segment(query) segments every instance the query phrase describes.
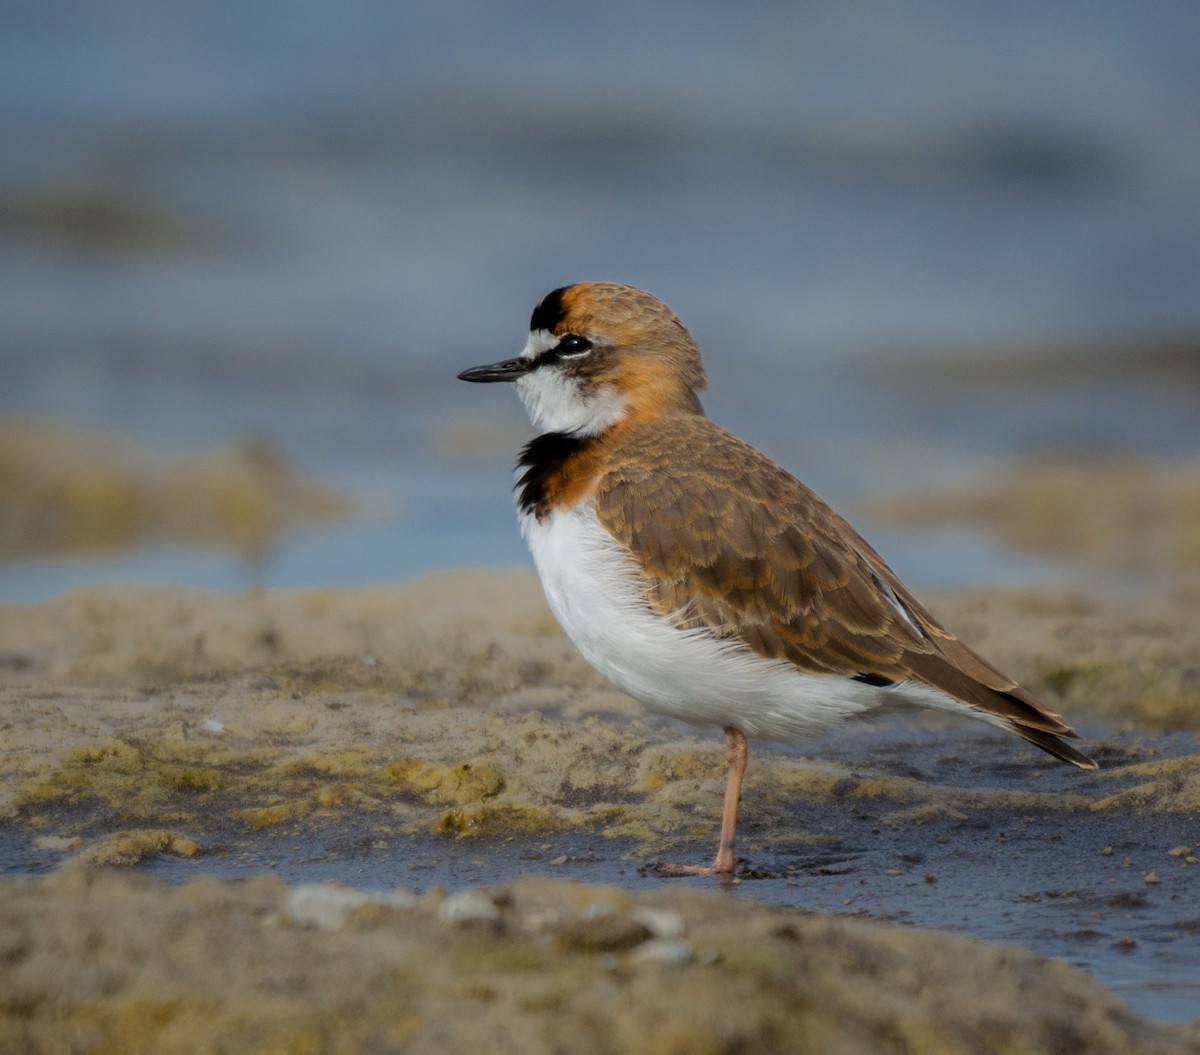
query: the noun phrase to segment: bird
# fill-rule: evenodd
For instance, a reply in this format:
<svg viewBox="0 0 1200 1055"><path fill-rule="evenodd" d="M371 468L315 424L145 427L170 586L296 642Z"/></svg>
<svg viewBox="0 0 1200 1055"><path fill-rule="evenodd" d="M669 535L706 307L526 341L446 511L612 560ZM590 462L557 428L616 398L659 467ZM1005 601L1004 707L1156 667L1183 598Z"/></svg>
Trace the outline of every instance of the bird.
<svg viewBox="0 0 1200 1055"><path fill-rule="evenodd" d="M609 282L582 282L554 289L535 306L523 351L513 358L464 370L457 378L474 383L513 383L537 433L519 455L515 493L520 525L553 613L582 656L612 684L654 712L696 725L721 727L726 736L726 781L718 850L712 866L663 865L662 874L733 876L738 809L751 739L799 744L849 718L911 708L932 708L983 719L1084 770L1097 764L1067 741L1078 737L1062 718L944 628L852 526L790 472L707 417L699 400L707 382L699 348L686 327L662 301L637 287Z"/></svg>

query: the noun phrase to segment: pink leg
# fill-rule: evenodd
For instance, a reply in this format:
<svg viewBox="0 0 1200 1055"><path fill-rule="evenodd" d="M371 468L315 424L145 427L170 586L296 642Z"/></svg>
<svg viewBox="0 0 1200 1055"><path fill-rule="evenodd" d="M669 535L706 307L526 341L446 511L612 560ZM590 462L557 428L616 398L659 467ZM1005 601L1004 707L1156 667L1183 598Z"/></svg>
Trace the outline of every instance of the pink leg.
<svg viewBox="0 0 1200 1055"><path fill-rule="evenodd" d="M737 814L742 784L748 761L748 746L744 733L735 727L725 727L727 743L727 779L724 800L720 838L717 856L712 866L689 866L661 865L654 871L663 876L704 875L729 875L735 871L734 849L735 845Z"/></svg>
<svg viewBox="0 0 1200 1055"><path fill-rule="evenodd" d="M737 816L742 784L748 761L748 746L744 733L734 727L725 727L727 742L727 780L723 807L722 822L718 852L712 871L718 874L733 873L735 865L734 852Z"/></svg>

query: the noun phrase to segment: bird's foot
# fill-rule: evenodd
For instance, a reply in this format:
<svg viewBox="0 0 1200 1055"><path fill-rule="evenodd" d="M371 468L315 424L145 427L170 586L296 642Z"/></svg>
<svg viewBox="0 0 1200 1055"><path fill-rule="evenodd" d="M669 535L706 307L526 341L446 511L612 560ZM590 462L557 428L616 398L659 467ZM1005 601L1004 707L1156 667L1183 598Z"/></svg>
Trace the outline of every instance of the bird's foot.
<svg viewBox="0 0 1200 1055"><path fill-rule="evenodd" d="M656 878L672 878L713 876L723 879L734 879L737 873L739 864L744 869L745 861L734 862L731 858L728 862L719 861L707 866L686 865L673 863L657 863L641 866L638 871L641 876Z"/></svg>
<svg viewBox="0 0 1200 1055"><path fill-rule="evenodd" d="M732 873L718 873L715 865L706 866L684 865L672 863L657 863L638 869L641 874L658 878L675 878L691 876L709 876L721 874L728 875Z"/></svg>

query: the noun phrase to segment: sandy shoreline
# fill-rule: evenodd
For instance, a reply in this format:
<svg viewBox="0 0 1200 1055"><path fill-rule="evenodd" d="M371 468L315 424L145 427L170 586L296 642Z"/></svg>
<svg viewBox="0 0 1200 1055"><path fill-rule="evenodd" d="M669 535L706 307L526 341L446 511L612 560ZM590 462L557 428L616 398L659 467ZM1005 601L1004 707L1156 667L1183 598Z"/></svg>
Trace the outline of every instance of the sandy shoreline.
<svg viewBox="0 0 1200 1055"><path fill-rule="evenodd" d="M707 1007L722 986L747 985L731 1028L747 1051L790 1050L778 1038L822 1037L829 1051L869 1034L877 1051L904 1050L1012 1051L1018 1034L1036 1051L1065 1029L1061 1050L1188 1050L1181 1027L1151 1026L1081 974L1025 954L907 927L871 927L754 904L761 900L1022 941L1100 972L1127 964L1131 986L1185 986L1195 957L1196 845L1179 842L1200 802L1195 597L1114 603L1033 593L937 597L934 610L1099 740L1100 774L1077 776L980 727L910 718L883 729L857 725L800 753L754 749L744 806L748 871L736 898L638 877L641 863L710 853L719 811L720 747L713 735L653 722L584 665L553 623L531 573L462 571L394 588L221 595L168 587L78 591L35 605L0 605L0 700L6 752L0 787L6 873L61 871L4 882L8 944L0 990L23 993L0 1018L7 1050L42 1051L83 1035L150 1051L176 1051L204 1005L224 1010L201 1031L213 1044L314 1043L313 1050L366 1050L399 1028L379 997L400 968L379 951L399 929L434 973L462 971L445 953L444 895L488 883L487 957L534 956L556 996L534 999L507 971L404 989L411 1051L478 1042L480 1023L535 1050L554 1050L556 1031L576 1029L581 1051L627 1050L587 1024L625 971L639 980L623 1004L645 1050L717 1050L710 1017L679 1014L674 1001ZM302 1028L254 987L252 957L220 981L199 951L162 985L131 965L219 942L215 920L241 915L256 935L296 891L275 880L205 879L179 887L93 870L102 864L172 878L280 874L302 883L336 876L364 889L426 891L406 908L366 906L329 931L284 925L290 1000L324 992ZM650 930L601 956L547 940L536 922L565 898L577 916L592 897L619 915L649 903L687 916L687 956ZM846 1003L801 999L814 980L809 937L751 941L761 928L852 934L875 951L823 963L820 981ZM361 955L367 996L329 988L328 956ZM112 961L101 987L85 969L59 975L87 932ZM969 993L994 992L987 1016L936 962L947 957L970 965ZM722 963L753 962L736 980L699 953L710 926L722 929ZM314 1025L319 1006L340 1022L353 999L370 1008L355 1028ZM889 1011L864 994L881 980L912 992ZM449 1028L442 1001L477 1008ZM165 946L156 941L164 917L182 920ZM575 879L619 884L589 894ZM945 909L953 904L978 921L959 924ZM1058 995L1034 1011L1029 991ZM72 905L67 932L55 922Z"/></svg>

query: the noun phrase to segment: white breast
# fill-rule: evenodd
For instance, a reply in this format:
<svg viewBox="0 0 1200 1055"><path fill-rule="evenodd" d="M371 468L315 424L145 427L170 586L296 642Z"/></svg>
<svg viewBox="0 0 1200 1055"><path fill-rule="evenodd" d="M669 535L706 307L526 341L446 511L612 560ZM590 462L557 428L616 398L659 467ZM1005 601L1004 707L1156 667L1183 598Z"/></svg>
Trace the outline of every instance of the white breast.
<svg viewBox="0 0 1200 1055"><path fill-rule="evenodd" d="M910 694L899 690L882 690L845 677L804 674L787 662L764 659L728 640L719 640L702 630L683 630L649 608L633 557L600 524L591 503L583 503L569 510L553 512L544 522L523 514L521 528L532 552L551 610L585 658L616 686L654 710L692 723L737 727L753 738L791 741L801 739L843 719L898 702ZM963 706L923 685L909 702L964 710Z"/></svg>

